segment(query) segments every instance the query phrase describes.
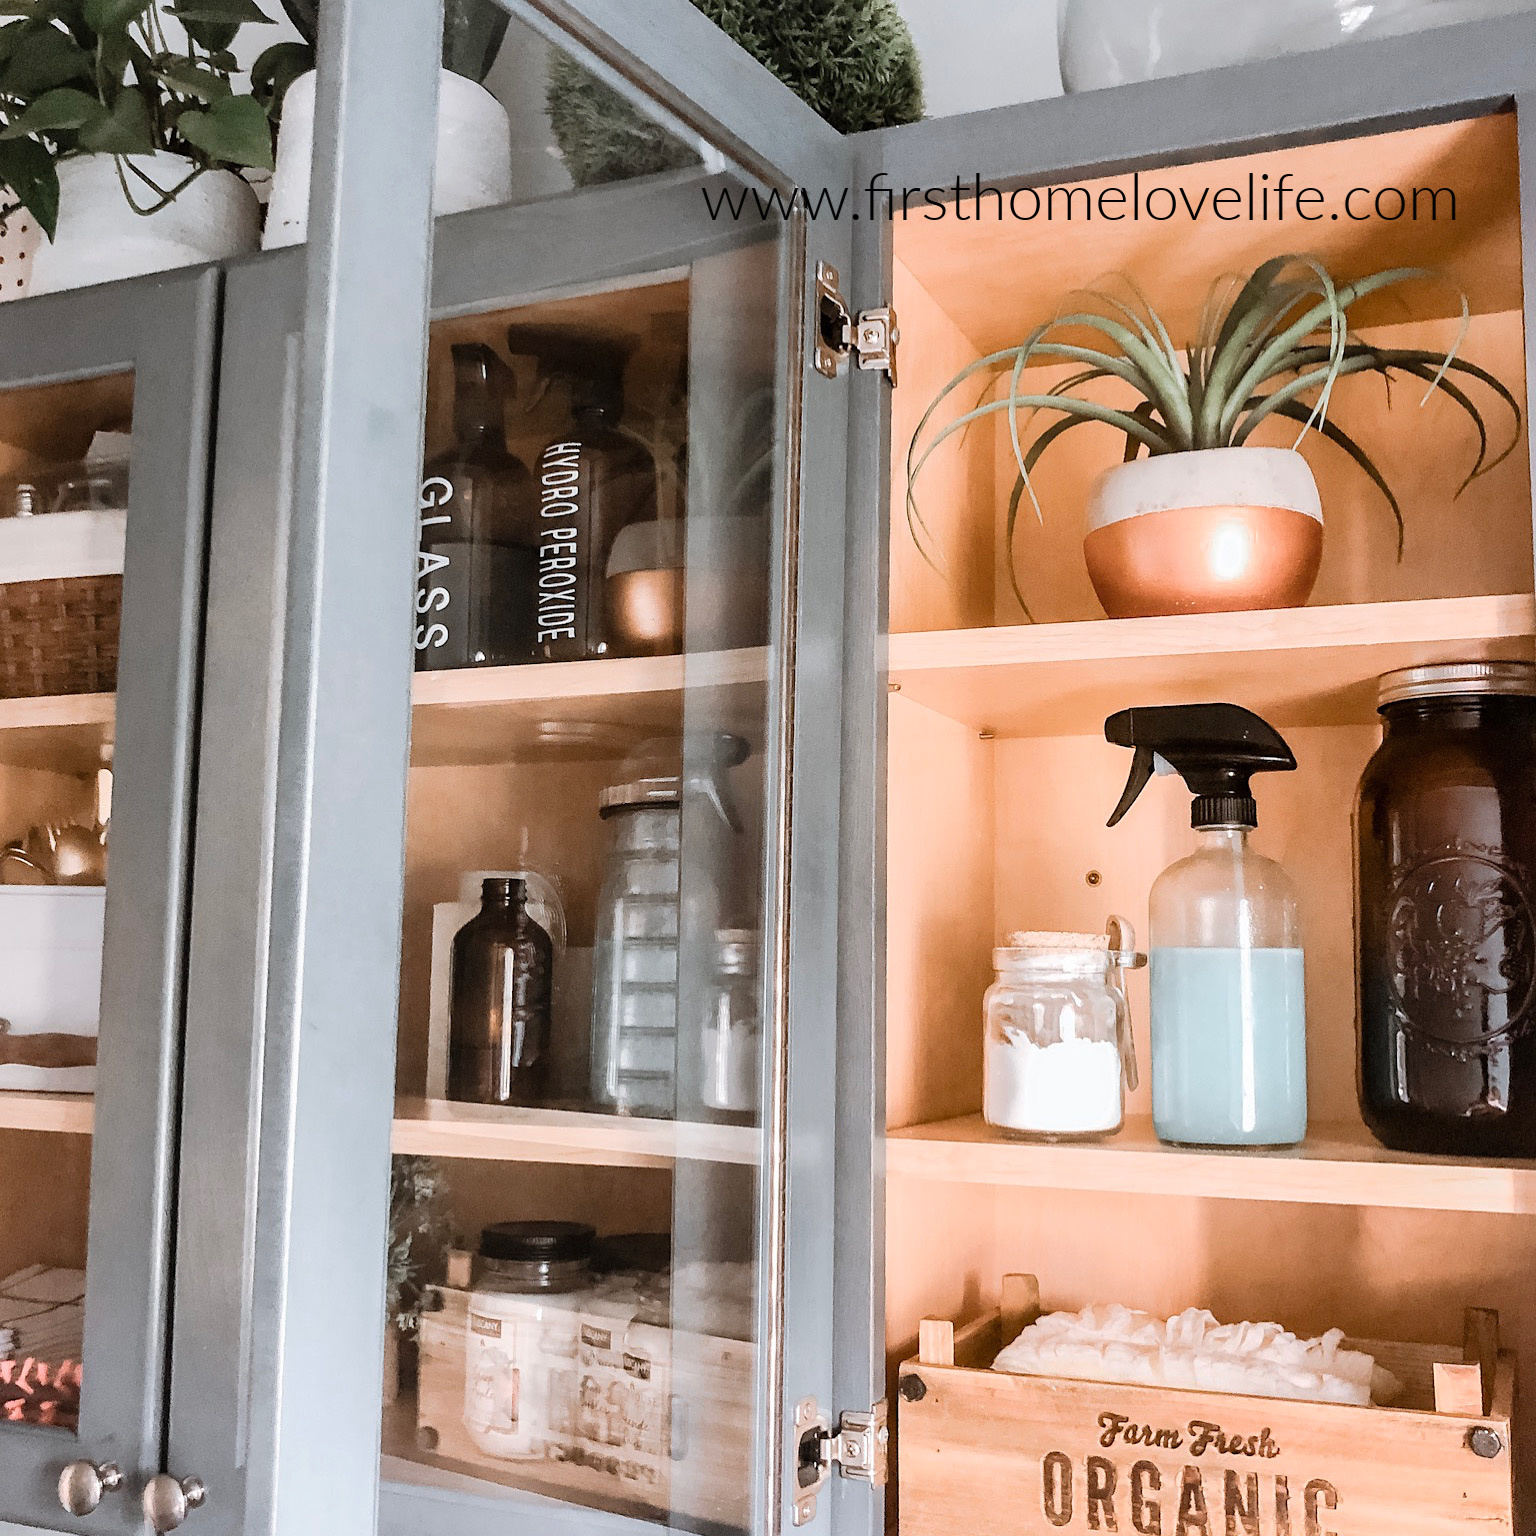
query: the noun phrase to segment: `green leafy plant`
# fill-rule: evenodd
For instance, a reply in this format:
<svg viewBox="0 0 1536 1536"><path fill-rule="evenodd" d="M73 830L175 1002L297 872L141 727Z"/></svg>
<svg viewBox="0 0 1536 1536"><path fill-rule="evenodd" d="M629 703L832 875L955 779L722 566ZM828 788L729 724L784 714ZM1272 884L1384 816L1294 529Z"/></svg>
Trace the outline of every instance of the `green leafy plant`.
<svg viewBox="0 0 1536 1536"><path fill-rule="evenodd" d="M1005 416L1017 472L1008 507L1006 551L1010 582L1027 619L1030 615L1016 579L1014 539L1020 503L1027 494L1038 519L1044 519L1031 477L1043 454L1069 430L1091 423L1104 423L1126 436L1125 458L1246 445L1257 428L1273 418L1298 425L1295 446L1314 430L1350 457L1380 492L1396 521L1398 559L1403 557L1404 523L1401 505L1384 474L1361 445L1328 415L1336 380L1357 373L1380 374L1390 395L1394 374L1425 384L1422 404L1439 391L1461 408L1474 428L1479 448L1458 493L1510 455L1519 441L1522 412L1515 395L1490 372L1456 356L1468 323L1468 305L1462 296L1462 333L1448 354L1368 343L1351 328L1350 311L1361 301L1409 282L1437 278L1431 270L1400 267L1341 283L1315 258L1291 254L1269 259L1248 277L1221 278L1209 291L1194 344L1180 352L1153 307L1130 284L1130 303L1102 291L1090 292L1029 334L1022 343L978 360L948 381L923 416L909 448L906 511L913 540L931 566L943 573L941 553L919 510L916 489L921 472L939 445L986 417ZM1489 430L1482 412L1453 375L1475 380L1492 392L1513 416L1514 436L1501 451L1490 456ZM1025 370L1032 364L1068 364L1082 367L1042 393L1025 388ZM1111 404L1083 391L1101 381L1118 381L1119 392L1140 397L1135 405ZM976 378L985 380L973 406L947 418L944 405Z"/></svg>
<svg viewBox="0 0 1536 1536"><path fill-rule="evenodd" d="M387 1267L386 1313L391 1326L404 1335L416 1333L426 1287L441 1273L445 1253L453 1238L446 1179L440 1165L429 1157L410 1155L391 1158L390 1228Z"/></svg>
<svg viewBox="0 0 1536 1536"><path fill-rule="evenodd" d="M919 54L894 0L693 0L694 5L842 133L849 133L916 121L924 114ZM547 105L557 144L577 186L632 178L697 163L697 155L568 55L557 52L551 59Z"/></svg>
<svg viewBox="0 0 1536 1536"><path fill-rule="evenodd" d="M239 93L231 82L239 67L231 48L243 25L270 21L252 0L174 0L163 9L148 0L0 0L0 15L17 18L0 27L0 182L10 195L0 199L0 220L25 207L51 239L58 217L58 162L79 154L115 155L125 196L136 211L148 215L167 205L196 177L212 169L272 169L274 148L273 97ZM158 151L179 155L192 162L189 174L177 184L162 187L143 169L124 158ZM186 42L174 46L167 34L166 17L180 24Z"/></svg>
<svg viewBox="0 0 1536 1536"><path fill-rule="evenodd" d="M494 0L447 0L444 7L443 66L451 71L483 85L500 51L511 19L510 13ZM286 46L297 51L292 57L300 63L294 74L314 67L322 0L281 0L283 9L305 42Z"/></svg>

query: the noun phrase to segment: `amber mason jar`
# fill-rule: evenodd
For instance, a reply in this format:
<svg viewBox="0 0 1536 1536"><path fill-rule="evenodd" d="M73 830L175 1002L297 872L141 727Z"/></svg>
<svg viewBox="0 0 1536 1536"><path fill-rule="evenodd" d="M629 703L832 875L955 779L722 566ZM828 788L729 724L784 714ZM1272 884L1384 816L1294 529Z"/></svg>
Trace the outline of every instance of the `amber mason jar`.
<svg viewBox="0 0 1536 1536"><path fill-rule="evenodd" d="M1395 1150L1477 1156L1536 1155L1536 919L1536 666L1522 661L1420 666L1384 676L1379 697L1385 737L1363 774L1356 810L1359 1090L1364 1120L1378 1139Z"/></svg>

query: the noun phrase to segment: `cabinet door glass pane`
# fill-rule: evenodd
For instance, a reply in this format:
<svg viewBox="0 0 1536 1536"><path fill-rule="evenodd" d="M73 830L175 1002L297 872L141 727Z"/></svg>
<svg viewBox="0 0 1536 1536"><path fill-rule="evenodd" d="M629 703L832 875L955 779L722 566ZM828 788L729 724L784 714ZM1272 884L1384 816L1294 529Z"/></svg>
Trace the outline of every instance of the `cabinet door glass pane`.
<svg viewBox="0 0 1536 1536"><path fill-rule="evenodd" d="M102 1021L102 972L119 620L122 600L133 390L130 376L0 393L0 1191L0 1424L78 1428L82 1385L92 1122Z"/></svg>
<svg viewBox="0 0 1536 1536"><path fill-rule="evenodd" d="M778 640L784 554L781 264L788 245L769 224L634 275L439 321L432 329L418 580L384 1421L385 1479L495 1499L535 1494L684 1529L751 1529L769 1439L760 1425L767 1385L764 1320L776 1312L776 1204L770 1187L779 940L780 710L787 668Z"/></svg>

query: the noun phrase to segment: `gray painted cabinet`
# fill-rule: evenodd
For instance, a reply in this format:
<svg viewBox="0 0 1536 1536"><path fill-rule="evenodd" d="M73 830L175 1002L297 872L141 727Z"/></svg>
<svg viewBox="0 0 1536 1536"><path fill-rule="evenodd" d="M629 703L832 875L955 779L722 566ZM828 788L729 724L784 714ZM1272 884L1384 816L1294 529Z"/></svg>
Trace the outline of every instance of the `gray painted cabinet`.
<svg viewBox="0 0 1536 1536"><path fill-rule="evenodd" d="M886 219L711 217L720 197L773 188L945 185L974 171L1003 188L1114 174L1478 115L1536 90L1536 26L1514 19L1340 53L841 139L681 0L532 0L517 13L556 48L580 50L700 155L659 176L431 221L435 8L344 0L326 14L319 121L336 154L317 169L309 245L227 265L0 308L0 441L14 401L131 376L133 448L117 705L5 720L0 782L41 816L70 815L109 740L116 774L95 1122L65 1105L52 1128L0 1099L0 1174L31 1191L0 1208L0 1236L47 1214L49 1160L69 1138L86 1322L80 1427L0 1426L0 1530L136 1531L139 1490L155 1472L207 1485L187 1528L217 1536L637 1532L670 1515L685 1529L881 1531L885 1497L866 1479L823 1476L818 1421L868 1411L886 1397L886 816L892 389L879 370L818 370L817 343L837 330L816 286L835 277L854 310L890 301L896 240ZM670 645L561 663L416 670L421 459L452 457L454 349L490 356L513 390L499 424L535 473L568 377L540 364L540 327L617 353L646 449L659 468L645 536L673 542L641 571L689 572L691 590L734 570L721 602L674 614ZM589 1062L555 1053L556 1109L472 1109L448 1100L443 1069L446 949L475 872L547 874L562 924L553 1017L571 1041L605 1018L590 1002L613 811L635 778L674 784L673 927L660 937L674 1001L670 1115L594 1114ZM384 1319L392 1153L447 1170L456 1247L498 1220L563 1217L669 1234L670 1285L639 1273L573 1302L475 1301L488 1269L434 1271L396 1398ZM749 1087L723 1099L703 1068L724 942L748 949L756 1019ZM54 1484L71 1459L121 1467L125 1482L79 1519L61 1512ZM533 1370L511 1341L530 1320L561 1344ZM71 785L33 785L42 749L65 754ZM537 1431L565 1448L531 1476L523 1436ZM503 1352L476 1354L474 1318L493 1323ZM1525 123L1523 221L1536 214ZM499 1421L463 1397L478 1380ZM597 1341L616 1316L630 1347Z"/></svg>

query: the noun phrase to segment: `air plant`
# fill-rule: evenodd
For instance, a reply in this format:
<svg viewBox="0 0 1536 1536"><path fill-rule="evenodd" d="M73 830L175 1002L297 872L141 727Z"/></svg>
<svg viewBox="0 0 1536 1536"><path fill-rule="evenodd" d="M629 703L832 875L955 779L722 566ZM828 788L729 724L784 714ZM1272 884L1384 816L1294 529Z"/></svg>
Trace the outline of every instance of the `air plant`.
<svg viewBox="0 0 1536 1536"><path fill-rule="evenodd" d="M1021 344L984 356L955 376L928 407L909 448L906 512L914 542L929 564L943 574L943 559L919 509L915 485L924 466L940 444L988 416L1005 415L1017 472L1007 511L1007 551L1010 583L1027 619L1032 618L1016 581L1014 538L1020 504L1027 494L1038 520L1044 519L1031 475L1047 449L1073 428L1097 421L1125 434L1125 463L1137 457L1241 446L1270 418L1297 424L1296 445L1315 431L1350 457L1381 493L1396 522L1398 560L1404 552L1404 519L1397 495L1368 452L1329 415L1334 385L1344 375L1380 373L1389 394L1395 373L1425 384L1424 404L1438 389L1466 413L1477 435L1477 457L1457 494L1508 456L1520 440L1521 408L1513 393L1491 373L1456 355L1468 326L1468 302L1461 296L1462 329L1449 353L1369 344L1350 327L1350 310L1363 300L1408 282L1438 277L1426 268L1397 268L1340 283L1313 257L1285 254L1262 263L1245 281L1234 275L1218 280L1208 294L1194 344L1180 352L1151 304L1131 285L1131 303L1103 291L1089 292L1086 306L1064 310L1029 334ZM1485 416L1453 375L1477 380L1511 410L1515 436L1492 457ZM1022 387L1028 365L1072 362L1082 367L1041 394ZM1133 408L1107 404L1082 392L1086 386L1119 379L1142 398ZM942 424L942 406L973 379L986 379L974 406ZM1061 418L1037 427L1041 413Z"/></svg>

